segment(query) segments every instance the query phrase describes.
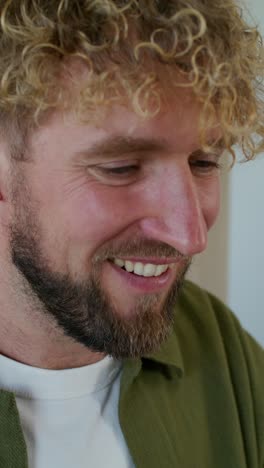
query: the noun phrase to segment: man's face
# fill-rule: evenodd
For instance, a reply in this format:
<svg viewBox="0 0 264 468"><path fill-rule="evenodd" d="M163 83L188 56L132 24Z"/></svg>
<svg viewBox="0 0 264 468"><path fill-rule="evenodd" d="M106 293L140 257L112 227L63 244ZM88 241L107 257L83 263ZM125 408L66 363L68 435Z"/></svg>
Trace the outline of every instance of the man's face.
<svg viewBox="0 0 264 468"><path fill-rule="evenodd" d="M216 166L219 156L203 154L199 146L197 130L198 106L174 97L157 117L143 122L133 111L121 106L113 108L99 127L79 123L70 115L53 114L49 121L32 135L30 143L31 162L21 164L22 181L14 189L14 214L10 232L13 263L21 274L21 281L27 284L25 290L29 301L35 304L38 296L39 310L46 312L47 320L54 321L65 334L95 351L108 353L118 358L139 356L155 350L168 335L171 328L177 292L193 256L206 248L207 232L214 222L219 209L219 174ZM209 139L217 138L218 134L211 132Z"/></svg>

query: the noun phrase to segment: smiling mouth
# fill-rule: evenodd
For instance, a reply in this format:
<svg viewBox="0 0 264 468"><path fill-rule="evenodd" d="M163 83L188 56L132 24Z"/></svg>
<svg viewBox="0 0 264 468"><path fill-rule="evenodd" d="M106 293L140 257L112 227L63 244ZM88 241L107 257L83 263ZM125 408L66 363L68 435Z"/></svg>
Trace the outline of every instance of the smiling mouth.
<svg viewBox="0 0 264 468"><path fill-rule="evenodd" d="M139 276L147 278L154 277L158 277L162 275L170 269L174 264L157 264L137 262L134 262L130 260L126 260L117 258L110 260L117 266L127 272Z"/></svg>

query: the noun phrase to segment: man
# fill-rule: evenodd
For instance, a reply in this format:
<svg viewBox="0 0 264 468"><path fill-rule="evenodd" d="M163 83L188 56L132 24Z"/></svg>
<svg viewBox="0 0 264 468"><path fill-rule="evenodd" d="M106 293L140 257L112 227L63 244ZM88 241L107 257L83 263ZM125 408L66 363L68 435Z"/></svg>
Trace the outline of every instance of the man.
<svg viewBox="0 0 264 468"><path fill-rule="evenodd" d="M264 467L264 352L245 332L230 311L216 299L183 279L194 256L206 248L208 230L215 222L219 208L219 168L236 142L240 144L247 158L253 157L262 147L264 122L260 82L263 72L259 34L245 23L232 0L173 0L169 1L51 0L1 0L0 5L1 16L0 71L1 141L0 166L1 207L0 212L0 321L0 468L169 467L252 467Z"/></svg>

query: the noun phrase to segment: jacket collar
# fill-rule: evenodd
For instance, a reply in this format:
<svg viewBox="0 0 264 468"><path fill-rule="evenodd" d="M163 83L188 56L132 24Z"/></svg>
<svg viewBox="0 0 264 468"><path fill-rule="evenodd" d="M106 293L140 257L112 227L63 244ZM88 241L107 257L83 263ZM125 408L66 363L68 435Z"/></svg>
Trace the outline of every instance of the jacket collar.
<svg viewBox="0 0 264 468"><path fill-rule="evenodd" d="M148 354L150 355L143 356L143 359L148 359L163 365L169 369L176 372L178 377L181 378L184 376L184 367L182 354L179 345L177 337L174 329L169 337L161 346L159 350L154 353Z"/></svg>
<svg viewBox="0 0 264 468"><path fill-rule="evenodd" d="M182 354L179 345L177 337L174 328L169 337L161 346L159 350L153 353L145 355L140 359L126 359L124 362L124 366L126 370L130 375L130 381L137 377L142 368L143 361L149 360L162 366L167 373L168 373L170 377L177 376L177 378L182 378L184 375L184 367Z"/></svg>

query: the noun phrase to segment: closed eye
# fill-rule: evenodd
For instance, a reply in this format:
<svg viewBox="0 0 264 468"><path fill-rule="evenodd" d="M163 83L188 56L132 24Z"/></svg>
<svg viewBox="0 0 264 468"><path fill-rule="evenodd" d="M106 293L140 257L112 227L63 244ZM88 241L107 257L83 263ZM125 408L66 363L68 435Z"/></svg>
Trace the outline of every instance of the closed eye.
<svg viewBox="0 0 264 468"><path fill-rule="evenodd" d="M128 185L136 181L143 175L142 166L138 161L127 161L115 161L110 163L106 163L90 166L88 169L89 174L95 177L99 181L105 184L114 185Z"/></svg>
<svg viewBox="0 0 264 468"><path fill-rule="evenodd" d="M106 174L113 175L121 175L119 176L126 175L130 175L136 173L140 169L138 165L129 165L125 166L111 167L97 166L97 169L99 169L99 170Z"/></svg>
<svg viewBox="0 0 264 468"><path fill-rule="evenodd" d="M208 169L214 168L218 169L222 167L221 166L219 162L206 160L195 160L197 161L192 161L191 160L190 165L196 167L203 169Z"/></svg>
<svg viewBox="0 0 264 468"><path fill-rule="evenodd" d="M197 151L191 155L189 160L189 164L194 174L201 175L206 175L215 174L223 167L220 163L223 153L213 154L208 154L201 151Z"/></svg>

